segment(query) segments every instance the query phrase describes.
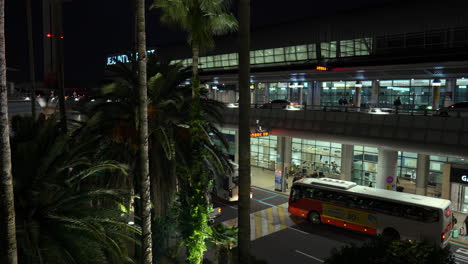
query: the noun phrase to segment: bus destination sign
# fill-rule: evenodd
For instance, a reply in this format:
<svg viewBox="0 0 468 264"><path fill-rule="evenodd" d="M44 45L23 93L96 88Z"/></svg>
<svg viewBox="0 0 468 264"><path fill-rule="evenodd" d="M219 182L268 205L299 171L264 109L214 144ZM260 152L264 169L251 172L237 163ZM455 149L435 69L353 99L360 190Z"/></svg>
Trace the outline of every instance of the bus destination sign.
<svg viewBox="0 0 468 264"><path fill-rule="evenodd" d="M271 134L267 131L265 132L258 132L250 133L250 137L252 138L261 137L269 136Z"/></svg>

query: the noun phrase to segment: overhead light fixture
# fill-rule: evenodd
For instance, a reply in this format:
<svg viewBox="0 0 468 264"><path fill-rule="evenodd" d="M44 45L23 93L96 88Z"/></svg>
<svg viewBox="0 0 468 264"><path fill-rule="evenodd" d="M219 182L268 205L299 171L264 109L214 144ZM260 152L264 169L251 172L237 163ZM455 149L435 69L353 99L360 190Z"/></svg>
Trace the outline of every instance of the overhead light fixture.
<svg viewBox="0 0 468 264"><path fill-rule="evenodd" d="M355 86L357 88L361 88L363 86L361 81L356 81Z"/></svg>
<svg viewBox="0 0 468 264"><path fill-rule="evenodd" d="M440 79L437 78L432 81L432 86L441 86L441 82Z"/></svg>

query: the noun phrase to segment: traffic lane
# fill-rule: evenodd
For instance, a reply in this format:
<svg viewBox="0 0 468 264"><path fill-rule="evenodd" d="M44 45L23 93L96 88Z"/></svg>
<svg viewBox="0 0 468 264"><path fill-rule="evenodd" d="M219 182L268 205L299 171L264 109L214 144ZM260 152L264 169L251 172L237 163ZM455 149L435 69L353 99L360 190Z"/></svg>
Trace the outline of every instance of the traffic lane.
<svg viewBox="0 0 468 264"><path fill-rule="evenodd" d="M287 203L289 199L287 195L281 194L267 190L255 187L253 189L253 196L251 206L251 213L267 209L267 208L281 205Z"/></svg>
<svg viewBox="0 0 468 264"><path fill-rule="evenodd" d="M277 206L288 202L288 196L280 194L270 191L254 187L252 190L253 194L251 201L251 205L250 212L253 213L264 210L270 207ZM238 203L236 202L231 202L221 199L217 197L213 197L213 204L214 208L221 207L223 211L222 215L217 219L221 219L228 220L237 217L237 213Z"/></svg>
<svg viewBox="0 0 468 264"><path fill-rule="evenodd" d="M330 256L333 249L341 247L349 243L363 243L368 237L364 235L356 234L347 230L337 230L331 226L321 225L310 228L306 228L307 231L303 231L304 227L299 227L297 225L282 230L256 240L252 242L252 252L258 259L265 260L270 264L291 263L321 263Z"/></svg>

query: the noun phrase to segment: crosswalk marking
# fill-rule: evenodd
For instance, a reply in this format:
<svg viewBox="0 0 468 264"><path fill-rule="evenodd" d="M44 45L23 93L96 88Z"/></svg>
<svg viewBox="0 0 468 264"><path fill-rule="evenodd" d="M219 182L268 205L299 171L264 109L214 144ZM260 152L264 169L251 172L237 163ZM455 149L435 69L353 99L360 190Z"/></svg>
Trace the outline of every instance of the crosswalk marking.
<svg viewBox="0 0 468 264"><path fill-rule="evenodd" d="M254 240L281 230L289 227L295 224L291 219L287 210L287 203L278 206L272 207L250 214L251 230L251 240ZM228 227L237 226L237 218L224 221L223 224Z"/></svg>

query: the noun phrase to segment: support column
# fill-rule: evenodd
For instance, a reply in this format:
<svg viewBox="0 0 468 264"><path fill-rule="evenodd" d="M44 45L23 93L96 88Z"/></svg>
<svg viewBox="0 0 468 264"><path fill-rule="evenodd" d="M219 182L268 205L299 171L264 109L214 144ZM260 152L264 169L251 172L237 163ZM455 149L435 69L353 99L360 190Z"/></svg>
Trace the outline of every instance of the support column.
<svg viewBox="0 0 468 264"><path fill-rule="evenodd" d="M385 148L379 148L378 164L377 169L376 188L392 190L396 190L396 178L397 162L398 152L393 150L383 149Z"/></svg>
<svg viewBox="0 0 468 264"><path fill-rule="evenodd" d="M266 83L265 85L264 96L264 103L268 103L269 101L269 93L270 83Z"/></svg>
<svg viewBox="0 0 468 264"><path fill-rule="evenodd" d="M356 107L358 107L362 106L361 105L361 93L362 85L361 87L357 86L356 88L355 86L355 97L354 102ZM360 109L358 108L358 112Z"/></svg>
<svg viewBox="0 0 468 264"><path fill-rule="evenodd" d="M315 106L319 106L321 102L321 98L320 100L321 94L321 90L322 82L318 81L316 81L313 85L313 96L312 101L313 99L313 105Z"/></svg>
<svg viewBox="0 0 468 264"><path fill-rule="evenodd" d="M377 106L378 104L378 97L380 85L380 82L376 80L373 80L372 83L372 91L371 95L370 104L373 106Z"/></svg>
<svg viewBox="0 0 468 264"><path fill-rule="evenodd" d="M454 104L454 99L456 84L457 79L451 78L453 79L447 79L446 82L444 98L444 107L447 107L453 104Z"/></svg>
<svg viewBox="0 0 468 264"><path fill-rule="evenodd" d="M427 185L429 170L429 155L423 154L418 154L417 160L417 164L416 185L416 194L421 195L427 195Z"/></svg>
<svg viewBox="0 0 468 264"><path fill-rule="evenodd" d="M255 88L250 90L251 92L251 105L255 104L256 102L256 96L258 87L258 83L254 83L252 84L254 87Z"/></svg>
<svg viewBox="0 0 468 264"><path fill-rule="evenodd" d="M292 146L291 137L286 137L282 136L278 137L277 150L278 148L275 170L275 190L283 192L287 191L286 188L286 178L285 176L286 172L285 168L290 168L291 164L291 160Z"/></svg>
<svg viewBox="0 0 468 264"><path fill-rule="evenodd" d="M298 86L298 103L299 105L303 105L303 86L301 87L302 86Z"/></svg>
<svg viewBox="0 0 468 264"><path fill-rule="evenodd" d="M434 83L434 81L430 84L432 84L432 108L433 110L437 110L439 108L440 90L440 83L438 84Z"/></svg>
<svg viewBox="0 0 468 264"><path fill-rule="evenodd" d="M312 106L313 104L313 94L314 82L310 82L307 89L308 89L307 94L306 102L307 106Z"/></svg>
<svg viewBox="0 0 468 264"><path fill-rule="evenodd" d="M341 168L340 179L342 180L351 181L352 175L353 155L354 150L354 146L352 145L347 145L343 144L341 148Z"/></svg>
<svg viewBox="0 0 468 264"><path fill-rule="evenodd" d="M239 132L240 131L236 130L235 135L235 153L234 162L237 164L239 164L239 150L238 152L239 146Z"/></svg>

